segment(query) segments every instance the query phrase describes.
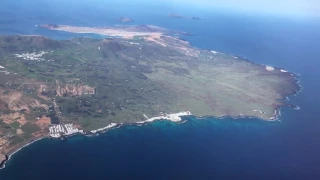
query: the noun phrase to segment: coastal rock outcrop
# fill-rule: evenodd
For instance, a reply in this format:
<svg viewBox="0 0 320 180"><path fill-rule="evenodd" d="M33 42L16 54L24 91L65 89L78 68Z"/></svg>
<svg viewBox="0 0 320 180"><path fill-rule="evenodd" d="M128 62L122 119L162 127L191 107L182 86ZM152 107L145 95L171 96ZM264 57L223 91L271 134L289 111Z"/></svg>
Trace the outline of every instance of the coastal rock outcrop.
<svg viewBox="0 0 320 180"><path fill-rule="evenodd" d="M3 167L3 166L7 159L7 156L1 153L0 154L0 168Z"/></svg>

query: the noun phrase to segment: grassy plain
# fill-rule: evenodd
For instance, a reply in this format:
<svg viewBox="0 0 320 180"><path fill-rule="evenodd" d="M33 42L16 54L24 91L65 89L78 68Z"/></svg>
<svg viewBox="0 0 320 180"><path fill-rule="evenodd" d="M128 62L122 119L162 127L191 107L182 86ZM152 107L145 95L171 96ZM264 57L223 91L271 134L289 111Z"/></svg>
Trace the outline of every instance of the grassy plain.
<svg viewBox="0 0 320 180"><path fill-rule="evenodd" d="M147 38L135 37L131 39L115 38L98 39L86 38L58 41L39 36L8 36L0 38L0 66L4 66L0 70L0 137L6 139L8 148L47 133L47 122L39 126L41 117L49 117L52 124L67 123L71 122L85 130L91 130L103 127L113 122L120 123L133 123L138 121L145 120L145 116L150 117L158 116L162 113L173 113L183 111L190 111L196 116L251 116L272 121L278 108L285 105L283 101L287 95L294 94L299 88L293 75L278 68L271 71L262 65L255 64L245 59L211 51L194 48L184 41L167 36L159 36L156 42Z"/></svg>

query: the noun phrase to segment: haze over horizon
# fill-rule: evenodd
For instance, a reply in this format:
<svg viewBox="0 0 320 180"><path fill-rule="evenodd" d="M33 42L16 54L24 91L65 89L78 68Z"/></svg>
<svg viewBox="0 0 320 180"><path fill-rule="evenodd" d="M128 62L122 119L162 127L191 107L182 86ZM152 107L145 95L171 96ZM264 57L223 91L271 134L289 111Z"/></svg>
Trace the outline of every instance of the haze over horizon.
<svg viewBox="0 0 320 180"><path fill-rule="evenodd" d="M23 3L40 3L49 10L55 7L64 7L72 5L72 7L82 7L91 8L102 11L106 8L110 7L121 6L125 9L132 10L137 10L144 7L148 7L150 11L154 11L154 9L162 9L167 13L175 13L183 15L187 10L195 16L197 12L206 12L210 13L214 11L220 11L224 12L245 14L253 16L261 15L295 18L320 18L320 1L316 0L280 0L282 1L274 0L155 0L151 1L147 0L126 0L122 1L114 0L71 0L67 1L61 0L49 1L45 2L41 0L34 0L30 1L22 0L18 0L14 3L12 3L8 0L3 0L2 5L11 4L11 6L22 8L28 8L20 5ZM166 12L167 10L171 10L173 12Z"/></svg>
<svg viewBox="0 0 320 180"><path fill-rule="evenodd" d="M173 3L178 4L185 3L194 7L210 9L220 9L236 11L248 13L255 13L273 15L279 15L299 17L320 17L320 1L316 0L280 0L282 1L274 0L216 0L196 0L198 1L192 0L172 0Z"/></svg>

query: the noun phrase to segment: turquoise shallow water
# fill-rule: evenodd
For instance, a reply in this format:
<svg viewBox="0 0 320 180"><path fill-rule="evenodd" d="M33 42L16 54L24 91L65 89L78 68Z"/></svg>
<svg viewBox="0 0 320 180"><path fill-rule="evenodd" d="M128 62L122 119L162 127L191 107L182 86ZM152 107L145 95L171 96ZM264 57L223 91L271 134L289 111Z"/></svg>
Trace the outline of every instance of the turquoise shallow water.
<svg viewBox="0 0 320 180"><path fill-rule="evenodd" d="M34 25L44 23L50 23L93 26L119 24L115 19L121 16L129 16L136 20L133 24L153 24L172 29L181 30L193 33L193 37L184 37L195 46L202 48L215 50L227 53L245 56L254 62L282 67L291 71L301 74L299 78L303 90L296 96L291 96L289 102L300 106L301 110L297 111L287 108L282 109L281 122L266 122L255 119L222 119L208 118L204 120L188 117L185 123L180 124L164 121L160 121L144 126L125 126L91 138L79 136L73 137L65 141L46 139L39 141L15 154L7 164L6 168L0 171L0 179L10 180L31 179L165 179L320 179L320 137L319 106L320 100L317 95L320 90L318 79L320 75L320 50L320 34L317 30L320 26L319 22L311 19L299 20L292 20L281 18L233 14L229 12L207 11L198 11L170 5L156 4L151 4L144 6L136 5L130 8L122 6L116 3L107 4L103 3L97 4L97 0L88 5L64 2L59 0L52 2L18 0L14 2L8 0L0 1L0 34L41 34L58 39L66 39L79 36L74 34L37 29ZM191 16L198 15L206 20L196 21L177 19L171 19L165 16L172 12L177 12Z"/></svg>

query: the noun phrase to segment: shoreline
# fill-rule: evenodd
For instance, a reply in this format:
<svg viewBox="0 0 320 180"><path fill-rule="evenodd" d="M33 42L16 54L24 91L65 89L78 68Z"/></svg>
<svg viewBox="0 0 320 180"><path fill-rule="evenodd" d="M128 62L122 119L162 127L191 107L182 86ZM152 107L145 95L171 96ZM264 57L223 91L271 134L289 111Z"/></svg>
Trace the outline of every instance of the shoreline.
<svg viewBox="0 0 320 180"><path fill-rule="evenodd" d="M104 127L98 129L85 132L79 132L72 134L67 134L57 138L67 138L79 134L87 136L103 133L111 129L115 128L119 128L124 125L133 125L140 126L160 120L166 120L171 121L179 124L182 120L176 117L184 116L188 116L193 115L188 111L172 114L165 114L155 117L149 118L145 116L146 120L133 123L111 123ZM274 66L255 63L254 61L246 59L245 57L227 54L228 55L232 56L237 59L241 59L260 66L265 67L267 71L271 71L277 70L281 73L287 74L287 73L291 75L291 77L295 82L297 86L297 90L289 94L281 94L282 98L282 101L288 100L288 96L295 96L302 91L302 87L299 83L299 74L290 72L285 69ZM195 116L197 119L214 118L220 119L229 118L235 119L252 118L262 119L264 121L271 121L269 122L280 121L278 116L281 116L281 108L286 107L290 107L293 109L298 106L293 107L288 104L284 103L284 104L280 106L274 107L272 108L276 111L270 119L263 119L257 116L251 116L241 115L234 116L224 115L216 117L212 116L207 116L199 117ZM6 158L7 159L0 163L0 170L4 168L6 164L14 154L26 147L36 142L45 138L56 138L45 135L41 137L24 143L23 143L5 154ZM216 51L211 50L210 52L215 54L219 53L224 55L224 53ZM100 34L94 32L91 34ZM76 32L70 32L73 33L78 33ZM170 116L173 115L173 117ZM271 69L272 66L272 70Z"/></svg>
<svg viewBox="0 0 320 180"><path fill-rule="evenodd" d="M41 137L37 139L32 140L27 143L22 145L23 146L18 146L17 149L14 149L5 154L6 158L3 162L0 162L0 170L5 168L6 167L6 163L9 161L12 156L24 148L32 144L45 138L48 138L47 134L46 136Z"/></svg>
<svg viewBox="0 0 320 180"><path fill-rule="evenodd" d="M46 135L42 137L32 140L27 143L24 143L5 154L6 158L4 161L0 162L0 170L5 168L6 167L6 163L10 160L11 157L24 148L36 142L46 138L50 138L55 139L62 138L62 139L71 137L75 135L80 134L86 136L99 135L100 133L104 133L110 129L119 128L123 125L129 125L129 123L125 124L121 123L119 124L115 123L111 123L105 127L100 128L96 130L93 130L85 132L78 132L71 134L62 135L62 136L57 138ZM188 111L184 112L182 112L171 114L167 114L167 116L163 116L155 117L148 119L144 121L140 121L135 123L130 123L131 124L136 125L140 125L150 123L159 120L166 120L171 121L177 123L182 121L183 120L179 117L191 115L192 114ZM169 119L163 119L167 117Z"/></svg>
<svg viewBox="0 0 320 180"><path fill-rule="evenodd" d="M149 118L145 116L146 120L133 123L111 123L104 127L98 129L85 132L79 132L72 134L67 134L58 138L67 138L79 134L86 136L99 135L100 133L104 133L110 129L119 128L125 125L133 125L140 126L144 125L160 120L164 120L171 121L176 123L185 122L180 117L186 116L190 116L192 115L190 111L184 111L179 113L169 114L161 114L160 116L156 117ZM272 118L266 119L262 119L256 116L248 116L242 115L234 116L224 115L216 117L210 116L206 116L200 117L194 116L198 119L215 118L220 119L229 118L236 119L251 118L255 118L270 122L281 121L279 118L281 115L281 108L286 107L290 107L290 108L298 111L301 107L288 104L284 104L281 106L274 107L275 112ZM21 144L21 146L18 146L5 154L6 158L3 162L0 162L0 170L5 168L6 163L9 161L12 156L24 148L32 144L45 138L55 138L48 135L32 140L26 143ZM282 101L289 101L289 96L295 96L301 92L303 88L300 84L300 80L298 78L300 74L291 72L286 70L282 73L289 73L294 80L298 88L293 93L289 94L283 95ZM283 70L283 68L275 67L276 69ZM262 64L261 64L261 66L267 66ZM255 62L249 61L253 63Z"/></svg>
<svg viewBox="0 0 320 180"><path fill-rule="evenodd" d="M134 125L139 126L154 122L154 121L163 120L169 121L177 123L178 123L184 120L180 117L189 116L191 116L192 115L190 111L184 111L182 112L170 114L166 114L156 117L148 118L147 120L135 122L136 123L119 123L121 124L115 123L111 123L105 127L94 130L88 132L94 134L103 133L111 129L118 128L119 128L124 125ZM83 133L81 133L86 135L86 132Z"/></svg>
<svg viewBox="0 0 320 180"><path fill-rule="evenodd" d="M175 122L173 123L181 124L186 122L186 120L184 120L180 117L193 116L190 111L185 111L181 112L172 114L166 114L156 117L150 118L146 120L133 123L111 123L105 127L100 128L96 130L87 131L79 132L73 134L69 134L61 136L62 139L71 137L78 134L89 137L94 135L98 135L112 129L119 128L125 125L134 125L140 127L138 126L146 125L152 123L156 121L162 121L160 120ZM218 117L206 116L200 117L194 116L198 119L214 118L219 119L230 118L234 119L253 118L261 119L263 121L273 122L278 121L282 121L278 119L280 115L281 117L281 113L280 109L286 106L281 106L276 108L275 109L275 114L273 118L267 119L262 119L258 117L241 115L235 116L223 115ZM12 150L12 151L5 154L6 158L7 159L2 162L0 162L0 171L6 167L6 163L10 160L11 157L21 150L30 145L31 145L36 142L46 138L59 139L49 136L50 135L45 135L45 136L32 140L27 143L17 147L17 148ZM292 95L293 96L297 95L301 90L301 88L295 92L296 93L286 96L285 95L285 99L289 99L287 97ZM294 109L296 108L292 107L290 108ZM301 87L299 84L297 86ZM174 118L169 118L172 117Z"/></svg>

